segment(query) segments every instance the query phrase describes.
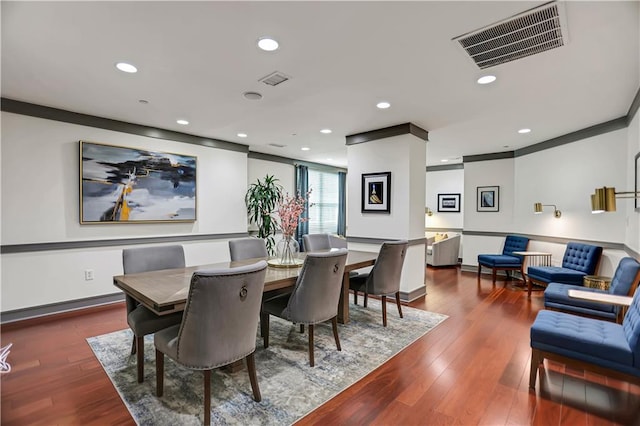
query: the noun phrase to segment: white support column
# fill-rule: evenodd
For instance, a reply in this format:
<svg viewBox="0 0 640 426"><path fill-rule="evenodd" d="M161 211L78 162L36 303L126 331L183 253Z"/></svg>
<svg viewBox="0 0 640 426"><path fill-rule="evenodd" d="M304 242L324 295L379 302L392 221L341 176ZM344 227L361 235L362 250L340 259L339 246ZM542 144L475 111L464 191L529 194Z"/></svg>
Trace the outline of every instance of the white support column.
<svg viewBox="0 0 640 426"><path fill-rule="evenodd" d="M403 269L400 289L403 299L413 299L425 294L425 243L424 229L426 150L427 132L407 122L406 124L373 131L347 137L348 172L347 181L347 233L348 237L369 239L378 248L381 240L407 239L410 243ZM389 213L362 212L363 195L362 174L390 172Z"/></svg>

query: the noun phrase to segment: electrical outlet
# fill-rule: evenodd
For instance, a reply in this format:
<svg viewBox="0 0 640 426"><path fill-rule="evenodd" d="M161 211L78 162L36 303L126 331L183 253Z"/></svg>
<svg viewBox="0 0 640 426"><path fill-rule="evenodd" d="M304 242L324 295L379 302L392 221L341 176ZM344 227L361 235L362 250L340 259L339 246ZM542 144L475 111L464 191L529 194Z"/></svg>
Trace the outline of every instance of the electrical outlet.
<svg viewBox="0 0 640 426"><path fill-rule="evenodd" d="M94 270L92 269L88 269L84 271L85 279L85 281L89 281L94 279Z"/></svg>

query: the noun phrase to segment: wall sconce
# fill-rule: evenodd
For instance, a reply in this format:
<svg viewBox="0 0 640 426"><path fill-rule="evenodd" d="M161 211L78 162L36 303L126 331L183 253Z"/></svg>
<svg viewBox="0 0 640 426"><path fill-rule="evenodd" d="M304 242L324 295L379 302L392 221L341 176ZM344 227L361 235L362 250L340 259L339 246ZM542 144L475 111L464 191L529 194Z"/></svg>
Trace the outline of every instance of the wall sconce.
<svg viewBox="0 0 640 426"><path fill-rule="evenodd" d="M433 215L433 211L428 207L425 208L425 213L427 216L431 216Z"/></svg>
<svg viewBox="0 0 640 426"><path fill-rule="evenodd" d="M543 205L542 203L536 202L538 203L534 203L534 214L539 214L543 212L543 206L550 206L554 208L554 214L555 218L560 218L561 216L561 211L558 210L555 205Z"/></svg>
<svg viewBox="0 0 640 426"><path fill-rule="evenodd" d="M604 187L600 188L596 188L594 194L591 194L591 199L592 213L599 213L616 211L616 198L640 198L640 192L628 191L616 192L614 187Z"/></svg>

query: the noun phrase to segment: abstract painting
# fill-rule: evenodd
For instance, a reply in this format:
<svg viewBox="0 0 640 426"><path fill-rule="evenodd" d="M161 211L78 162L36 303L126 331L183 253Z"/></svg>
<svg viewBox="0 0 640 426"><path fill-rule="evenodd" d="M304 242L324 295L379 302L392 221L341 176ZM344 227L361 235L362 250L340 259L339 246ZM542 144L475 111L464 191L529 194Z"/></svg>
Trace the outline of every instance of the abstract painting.
<svg viewBox="0 0 640 426"><path fill-rule="evenodd" d="M169 153L80 141L80 224L167 222L192 222L196 220L196 157Z"/></svg>

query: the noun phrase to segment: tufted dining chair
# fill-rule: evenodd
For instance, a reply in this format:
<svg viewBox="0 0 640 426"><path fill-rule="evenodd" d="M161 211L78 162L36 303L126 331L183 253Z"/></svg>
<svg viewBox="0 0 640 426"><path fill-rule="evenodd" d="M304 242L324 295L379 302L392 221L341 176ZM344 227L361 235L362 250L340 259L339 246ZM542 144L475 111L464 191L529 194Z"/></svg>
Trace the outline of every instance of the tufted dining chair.
<svg viewBox="0 0 640 426"><path fill-rule="evenodd" d="M267 263L262 260L257 263L236 268L226 268L196 271L192 276L189 293L181 323L155 333L154 338L156 361L156 392L158 397L163 396L164 378L164 355L190 370L202 370L204 374L204 423L209 426L211 413L211 369L227 365L243 358L246 362L254 399L259 402L261 398L256 372L254 357L259 314L266 272Z"/></svg>
<svg viewBox="0 0 640 426"><path fill-rule="evenodd" d="M338 305L341 291L342 280L347 254L347 249L339 249L334 251L326 252L308 253L306 257L292 293L267 300L263 303L260 321L263 340L265 349L269 346L269 319L271 314L303 326L308 324L308 346L310 366L314 367L314 325L331 319L334 338L339 352L341 348L337 328Z"/></svg>
<svg viewBox="0 0 640 426"><path fill-rule="evenodd" d="M303 249L307 252L336 249L342 248L347 249L348 245L347 240L335 235L323 233L324 234L307 234L303 235ZM354 277L360 274L358 271L349 271L349 277Z"/></svg>
<svg viewBox="0 0 640 426"><path fill-rule="evenodd" d="M256 237L248 237L246 238L236 239L228 241L231 261L235 261L256 258L268 257L266 245L264 240Z"/></svg>
<svg viewBox="0 0 640 426"><path fill-rule="evenodd" d="M325 233L319 234L307 234L303 235L303 244L304 250L308 252L313 251L327 250L334 248L347 248L347 243L346 239L333 235Z"/></svg>
<svg viewBox="0 0 640 426"><path fill-rule="evenodd" d="M354 303L357 303L358 291L364 291L364 306L367 307L368 294L381 296L383 322L383 326L387 327L386 299L388 295L395 295L398 310L400 318L403 318L399 292L401 274L408 244L406 240L394 241L384 242L381 248L377 259L370 273L366 274L361 274L356 277L350 278L349 285L350 289L354 291Z"/></svg>
<svg viewBox="0 0 640 426"><path fill-rule="evenodd" d="M142 383L144 379L144 336L178 323L182 320L182 312L159 316L143 306L128 294L126 298L127 316L127 322L134 334L131 354L137 354L137 382ZM179 268L185 268L184 251L182 245L172 245L170 246L157 246L123 249L123 266L124 274L132 274L160 270Z"/></svg>

